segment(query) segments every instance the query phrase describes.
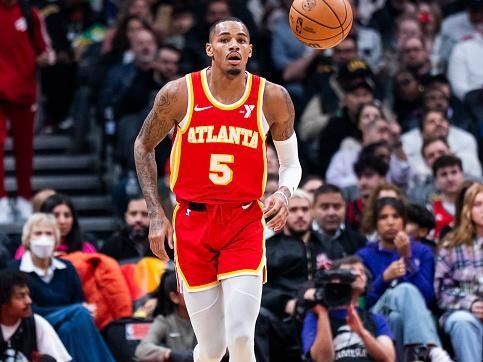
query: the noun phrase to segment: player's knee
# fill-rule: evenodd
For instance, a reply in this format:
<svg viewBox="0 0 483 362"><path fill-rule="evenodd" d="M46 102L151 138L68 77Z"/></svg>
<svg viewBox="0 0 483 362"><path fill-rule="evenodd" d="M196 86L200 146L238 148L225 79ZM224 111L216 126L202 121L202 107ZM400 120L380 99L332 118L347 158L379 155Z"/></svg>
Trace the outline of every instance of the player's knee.
<svg viewBox="0 0 483 362"><path fill-rule="evenodd" d="M240 330L235 332L230 336L228 338L228 344L230 349L233 350L237 350L239 351L247 349L253 349L253 340L254 336L249 333L243 332L243 330Z"/></svg>
<svg viewBox="0 0 483 362"><path fill-rule="evenodd" d="M225 345L217 344L219 345L204 346L204 348L200 348L199 353L199 359L195 359L195 361L204 362L217 362L221 361L221 360L226 353L226 347ZM196 350L195 352L195 358L196 356Z"/></svg>

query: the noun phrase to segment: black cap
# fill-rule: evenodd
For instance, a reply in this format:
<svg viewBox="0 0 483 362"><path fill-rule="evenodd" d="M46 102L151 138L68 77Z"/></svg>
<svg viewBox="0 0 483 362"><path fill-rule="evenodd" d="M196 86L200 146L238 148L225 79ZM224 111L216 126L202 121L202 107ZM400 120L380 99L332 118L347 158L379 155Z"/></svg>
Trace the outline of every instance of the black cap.
<svg viewBox="0 0 483 362"><path fill-rule="evenodd" d="M351 91L355 89L360 87L364 87L372 91L375 91L375 84L373 74L368 64L364 60L360 59L356 59L349 61L340 66L337 76L337 80L339 84L344 91Z"/></svg>

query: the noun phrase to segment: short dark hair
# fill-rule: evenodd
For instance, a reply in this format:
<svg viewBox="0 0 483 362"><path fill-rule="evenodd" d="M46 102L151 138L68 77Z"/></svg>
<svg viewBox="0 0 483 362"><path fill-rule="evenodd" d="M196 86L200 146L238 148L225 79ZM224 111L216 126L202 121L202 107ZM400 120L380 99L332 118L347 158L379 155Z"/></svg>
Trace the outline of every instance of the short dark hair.
<svg viewBox="0 0 483 362"><path fill-rule="evenodd" d="M175 52L175 53L179 54L180 58L182 53L180 49L175 46L171 44L162 44L158 49L157 54L159 54L161 50L169 50Z"/></svg>
<svg viewBox="0 0 483 362"><path fill-rule="evenodd" d="M344 198L342 190L337 186L332 184L325 184L321 186L314 192L314 203L315 203L319 196L322 195L332 193L337 193L341 195Z"/></svg>
<svg viewBox="0 0 483 362"><path fill-rule="evenodd" d="M407 206L407 218L408 222L418 225L418 227L425 228L429 230L433 229L435 225L435 219L433 214L426 208L416 203L412 203Z"/></svg>
<svg viewBox="0 0 483 362"><path fill-rule="evenodd" d="M167 269L164 273L161 278L160 283L157 289L152 295L157 298L157 305L153 313L154 317L160 314L164 316L168 316L174 312L176 308L176 306L170 298L170 292L177 292L177 281L176 274L173 270Z"/></svg>
<svg viewBox="0 0 483 362"><path fill-rule="evenodd" d="M436 179L437 173L441 168L456 166L462 171L463 170L462 163L461 159L455 156L451 155L444 155L435 160L432 166L433 175Z"/></svg>
<svg viewBox="0 0 483 362"><path fill-rule="evenodd" d="M216 21L211 26L209 30L209 40L210 42L212 38L217 25L224 22L231 22L229 21L241 23L247 30L248 36L250 39L250 34L248 28L244 22L240 19L236 17L230 16L231 17L226 17ZM218 0L216 1L220 1L222 0Z"/></svg>
<svg viewBox="0 0 483 362"><path fill-rule="evenodd" d="M310 175L305 176L300 183L300 187L303 188L304 185L310 181L315 180L319 180L322 182L324 181L322 177L318 175L312 174L308 174Z"/></svg>
<svg viewBox="0 0 483 362"><path fill-rule="evenodd" d="M424 158L425 149L431 144L439 141L445 144L448 148L449 149L450 147L446 138L444 137L431 137L424 139L423 142L421 149L421 154L423 157Z"/></svg>
<svg viewBox="0 0 483 362"><path fill-rule="evenodd" d="M359 158L354 165L354 171L357 177L360 178L366 170L371 170L376 172L380 176L386 176L389 169L389 165L385 163L382 159L373 155L365 155Z"/></svg>
<svg viewBox="0 0 483 362"><path fill-rule="evenodd" d="M0 305L8 304L12 298L13 292L15 287L28 287L29 283L28 276L24 273L20 271L11 269L6 269L1 271L0 272Z"/></svg>
<svg viewBox="0 0 483 362"><path fill-rule="evenodd" d="M338 269L343 265L352 265L357 264L359 263L364 265L364 263L361 257L357 255L350 255L345 257L335 260L332 265L331 269Z"/></svg>
<svg viewBox="0 0 483 362"><path fill-rule="evenodd" d="M397 214L402 218L405 225L407 221L407 212L406 207L403 201L395 198L389 197L385 197L377 200L376 201L373 206L372 221L371 223L373 230L377 230L377 224L379 217L380 212L382 211L385 206L389 206L395 209Z"/></svg>
<svg viewBox="0 0 483 362"><path fill-rule="evenodd" d="M139 200L143 199L144 201L144 197L143 194L139 193L136 194L128 196L126 204L126 212L127 210L128 205L129 207L130 202Z"/></svg>

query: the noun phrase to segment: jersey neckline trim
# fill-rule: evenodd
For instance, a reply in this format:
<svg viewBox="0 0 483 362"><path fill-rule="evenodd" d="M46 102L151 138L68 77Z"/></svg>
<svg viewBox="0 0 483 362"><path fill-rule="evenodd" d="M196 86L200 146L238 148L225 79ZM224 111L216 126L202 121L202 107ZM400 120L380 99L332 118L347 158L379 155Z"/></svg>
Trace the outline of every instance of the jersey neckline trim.
<svg viewBox="0 0 483 362"><path fill-rule="evenodd" d="M200 71L200 76L203 90L205 95L212 104L217 108L224 110L233 110L243 105L247 100L250 94L252 83L252 74L246 71L247 77L247 81L245 86L245 90L241 98L235 102L230 104L225 104L217 100L212 94L208 84L207 75L207 67Z"/></svg>

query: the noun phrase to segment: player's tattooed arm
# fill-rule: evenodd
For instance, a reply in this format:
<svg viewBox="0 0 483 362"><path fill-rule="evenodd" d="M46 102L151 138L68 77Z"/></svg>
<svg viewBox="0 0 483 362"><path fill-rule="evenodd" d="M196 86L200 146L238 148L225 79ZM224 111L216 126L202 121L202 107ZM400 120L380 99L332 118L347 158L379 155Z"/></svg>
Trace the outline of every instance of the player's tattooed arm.
<svg viewBox="0 0 483 362"><path fill-rule="evenodd" d="M291 137L294 132L294 125L295 113L294 106L289 94L285 88L279 85L267 81L264 96L264 113L270 126L270 130L273 140L278 141L284 141ZM282 187L278 190L283 192L289 198L291 194L287 187Z"/></svg>
<svg viewBox="0 0 483 362"><path fill-rule="evenodd" d="M295 112L293 103L286 89L279 85L267 81L264 96L264 113L270 125L270 132L274 140L281 141L288 139L294 132L294 126Z"/></svg>
<svg viewBox="0 0 483 362"><path fill-rule="evenodd" d="M164 214L160 203L157 185L157 167L155 159L155 148L168 134L173 127L175 127L182 118L186 110L186 86L183 78L167 84L158 92L153 107L146 118L134 144L134 155L137 173L140 184L147 203L148 209L150 214Z"/></svg>

